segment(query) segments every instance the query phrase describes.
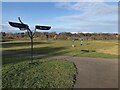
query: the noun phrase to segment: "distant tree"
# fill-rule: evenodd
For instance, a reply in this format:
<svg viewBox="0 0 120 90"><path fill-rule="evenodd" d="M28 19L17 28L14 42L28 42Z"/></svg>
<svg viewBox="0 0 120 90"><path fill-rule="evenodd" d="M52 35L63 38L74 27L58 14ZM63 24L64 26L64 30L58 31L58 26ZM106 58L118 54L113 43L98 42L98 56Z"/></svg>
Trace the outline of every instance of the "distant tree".
<svg viewBox="0 0 120 90"><path fill-rule="evenodd" d="M52 32L48 34L51 34L49 35L50 37L49 38L53 39L57 39L57 33L56 32Z"/></svg>
<svg viewBox="0 0 120 90"><path fill-rule="evenodd" d="M6 36L6 33L5 32L1 32L2 37L0 37L4 40Z"/></svg>

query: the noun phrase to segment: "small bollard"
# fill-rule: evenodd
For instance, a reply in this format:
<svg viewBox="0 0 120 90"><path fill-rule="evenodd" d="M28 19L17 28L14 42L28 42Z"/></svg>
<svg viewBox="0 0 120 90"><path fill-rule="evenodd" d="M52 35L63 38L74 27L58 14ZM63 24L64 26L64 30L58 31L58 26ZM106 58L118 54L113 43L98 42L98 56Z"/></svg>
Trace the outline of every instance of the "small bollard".
<svg viewBox="0 0 120 90"><path fill-rule="evenodd" d="M75 47L75 45L72 45L72 47Z"/></svg>

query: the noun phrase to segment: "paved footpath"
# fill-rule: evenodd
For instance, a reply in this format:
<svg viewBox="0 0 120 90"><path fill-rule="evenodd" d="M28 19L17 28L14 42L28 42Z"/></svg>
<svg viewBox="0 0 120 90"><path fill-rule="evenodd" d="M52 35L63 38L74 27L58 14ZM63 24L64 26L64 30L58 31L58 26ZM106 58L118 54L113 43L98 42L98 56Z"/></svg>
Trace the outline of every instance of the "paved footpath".
<svg viewBox="0 0 120 90"><path fill-rule="evenodd" d="M48 56L49 58L52 58L65 60L69 60L75 63L75 64L77 68L78 73L76 78L76 82L74 88L118 88L118 60L116 59L110 59L90 58L76 57L68 56ZM47 56L48 55L39 55L37 56L34 57L47 57Z"/></svg>
<svg viewBox="0 0 120 90"><path fill-rule="evenodd" d="M53 58L63 60L63 59L65 60L69 60L74 62L77 68L78 73L76 79L75 86L73 87L78 88L118 88L118 60L116 59L112 59L90 58L77 57L69 56L58 56L42 55L36 55L33 57L40 57L49 58ZM21 56L27 56L25 55L27 54L23 55ZM10 52L6 53L9 54L9 53Z"/></svg>

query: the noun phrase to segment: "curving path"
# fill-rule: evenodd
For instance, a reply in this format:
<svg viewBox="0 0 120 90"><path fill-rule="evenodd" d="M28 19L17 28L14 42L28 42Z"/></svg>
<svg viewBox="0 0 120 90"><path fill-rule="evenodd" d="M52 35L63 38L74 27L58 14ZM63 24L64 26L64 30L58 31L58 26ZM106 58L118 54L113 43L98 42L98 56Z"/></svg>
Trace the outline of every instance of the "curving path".
<svg viewBox="0 0 120 90"><path fill-rule="evenodd" d="M118 60L116 59L111 59L95 58L86 58L80 57L64 56L58 56L42 55L38 55L33 57L47 57L51 58L68 60L74 62L77 68L78 73L76 78L76 82L74 88L118 88Z"/></svg>

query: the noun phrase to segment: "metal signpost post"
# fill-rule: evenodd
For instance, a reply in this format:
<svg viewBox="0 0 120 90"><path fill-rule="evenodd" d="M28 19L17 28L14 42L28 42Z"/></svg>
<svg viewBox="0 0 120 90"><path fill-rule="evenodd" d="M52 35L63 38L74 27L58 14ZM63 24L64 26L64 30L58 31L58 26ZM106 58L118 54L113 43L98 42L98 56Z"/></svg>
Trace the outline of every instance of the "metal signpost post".
<svg viewBox="0 0 120 90"><path fill-rule="evenodd" d="M19 16L18 19L20 23L13 22L9 22L9 23L12 27L19 28L21 30L27 30L27 32L31 40L31 63L33 60L33 40L36 30L36 29L43 30L47 30L51 29L51 26L42 26L36 25L34 31L34 32L30 29L28 25L23 23L20 18Z"/></svg>

